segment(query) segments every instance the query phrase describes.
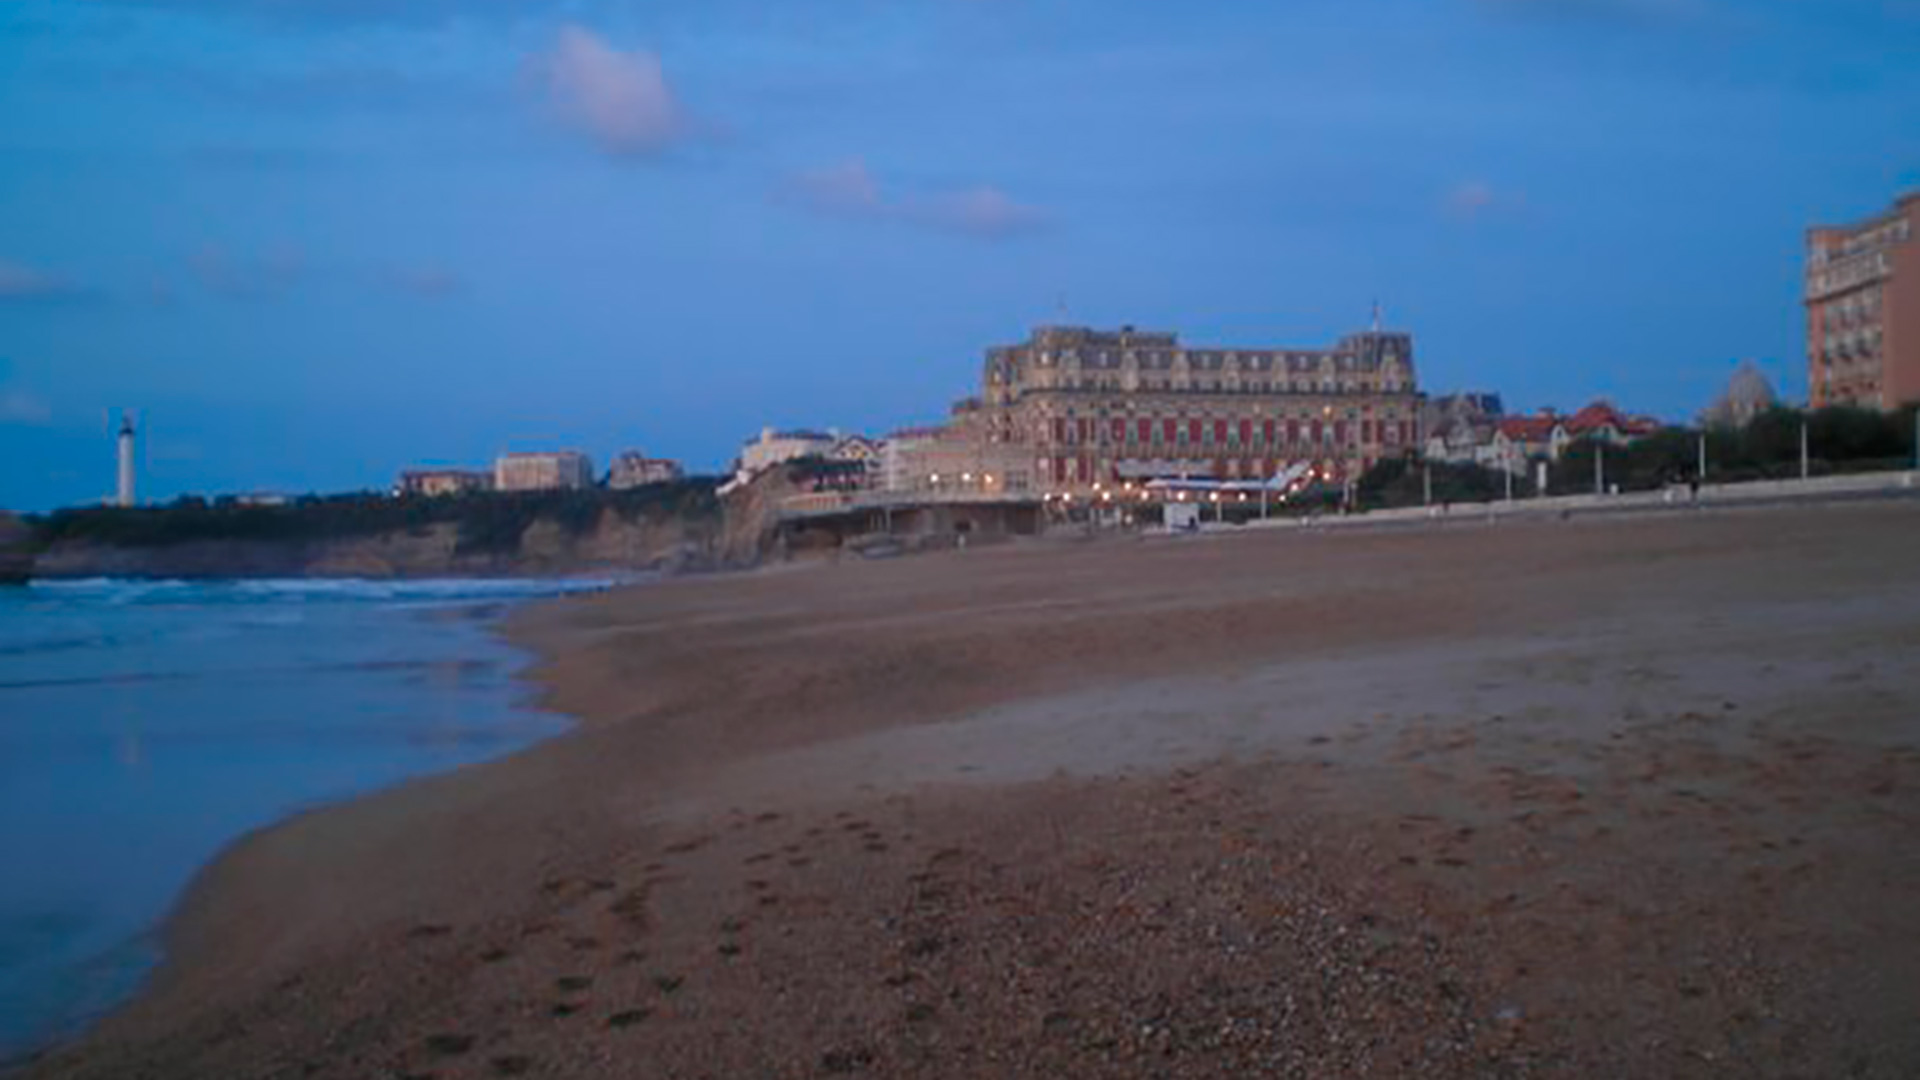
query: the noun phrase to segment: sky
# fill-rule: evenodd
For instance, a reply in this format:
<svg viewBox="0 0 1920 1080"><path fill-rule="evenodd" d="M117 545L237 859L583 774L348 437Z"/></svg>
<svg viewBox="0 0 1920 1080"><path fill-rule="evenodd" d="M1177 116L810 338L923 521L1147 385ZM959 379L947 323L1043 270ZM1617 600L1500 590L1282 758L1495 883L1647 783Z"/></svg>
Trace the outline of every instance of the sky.
<svg viewBox="0 0 1920 1080"><path fill-rule="evenodd" d="M934 420L978 385L983 352L1052 322L1173 329L1193 344L1319 346L1366 325L1377 302L1391 326L1413 332L1422 389L1499 391L1510 409L1575 408L1596 396L1677 421L1705 407L1740 360L1756 361L1786 397L1805 396L1799 285L1804 228L1873 215L1920 182L1920 0L1289 0L1258 4L1124 0L6 0L0 3L0 506L34 511L98 500L113 486L112 418L125 408L141 418L143 495L381 489L405 466L485 464L505 449L643 450L718 472L763 425L884 431Z"/></svg>

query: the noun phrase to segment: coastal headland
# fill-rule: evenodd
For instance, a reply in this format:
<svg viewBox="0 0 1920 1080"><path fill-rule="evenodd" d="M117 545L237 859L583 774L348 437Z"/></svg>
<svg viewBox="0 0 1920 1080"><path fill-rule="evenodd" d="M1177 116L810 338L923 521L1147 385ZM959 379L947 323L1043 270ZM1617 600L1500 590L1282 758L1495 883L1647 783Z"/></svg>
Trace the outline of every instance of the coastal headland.
<svg viewBox="0 0 1920 1080"><path fill-rule="evenodd" d="M1920 505L1906 501L1183 538L1048 540L932 555L676 579L524 609L508 632L535 652L546 704L580 718L572 732L514 756L301 817L243 841L204 874L169 926L169 962L142 998L24 1070L27 1077L947 1076L1908 1077L1920 1066L1920 562Z"/></svg>

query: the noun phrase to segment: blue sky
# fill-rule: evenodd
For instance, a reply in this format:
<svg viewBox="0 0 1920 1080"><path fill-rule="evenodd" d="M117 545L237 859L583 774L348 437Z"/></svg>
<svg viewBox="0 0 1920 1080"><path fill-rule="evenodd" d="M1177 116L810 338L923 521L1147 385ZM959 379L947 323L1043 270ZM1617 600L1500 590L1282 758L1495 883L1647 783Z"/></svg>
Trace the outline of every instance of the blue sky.
<svg viewBox="0 0 1920 1080"><path fill-rule="evenodd" d="M982 350L1048 320L1168 327L1199 343L1316 345L1365 324L1375 299L1415 340L1424 388L1500 390L1511 408L1574 407L1597 395L1676 419L1697 411L1742 358L1756 360L1788 395L1804 394L1798 280L1803 227L1871 214L1920 181L1920 0L1300 0L1179 5L1121 0L88 0L9 0L0 13L0 506L34 509L97 499L111 487L110 410L133 407L147 420L146 493L370 489L416 463L482 464L500 450L573 445L604 458L631 446L717 470L765 423L881 430L935 419L976 384Z"/></svg>

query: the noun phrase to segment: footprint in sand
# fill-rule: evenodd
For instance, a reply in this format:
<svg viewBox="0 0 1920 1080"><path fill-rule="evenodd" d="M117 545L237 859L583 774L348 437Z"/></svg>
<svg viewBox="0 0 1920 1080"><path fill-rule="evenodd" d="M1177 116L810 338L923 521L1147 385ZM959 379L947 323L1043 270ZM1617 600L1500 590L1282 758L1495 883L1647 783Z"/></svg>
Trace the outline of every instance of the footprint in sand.
<svg viewBox="0 0 1920 1080"><path fill-rule="evenodd" d="M476 1040L472 1035L461 1033L437 1033L427 1037L424 1043L426 1050L437 1056L450 1057L464 1054L471 1050Z"/></svg>
<svg viewBox="0 0 1920 1080"><path fill-rule="evenodd" d="M615 1029L631 1027L640 1023L651 1015L651 1011L643 1008L615 1013L609 1016L607 1020L607 1026Z"/></svg>
<svg viewBox="0 0 1920 1080"><path fill-rule="evenodd" d="M649 894L647 888L643 887L628 892L613 902L607 910L631 925L644 926L649 920Z"/></svg>

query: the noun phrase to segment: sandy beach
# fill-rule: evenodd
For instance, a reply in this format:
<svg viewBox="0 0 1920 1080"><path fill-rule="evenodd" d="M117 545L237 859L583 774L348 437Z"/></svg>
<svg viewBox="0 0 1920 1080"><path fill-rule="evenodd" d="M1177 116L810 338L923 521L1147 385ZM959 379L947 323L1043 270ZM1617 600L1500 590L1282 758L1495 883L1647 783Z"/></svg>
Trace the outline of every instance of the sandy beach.
<svg viewBox="0 0 1920 1080"><path fill-rule="evenodd" d="M508 758L306 815L241 842L199 879L168 930L169 960L149 991L82 1040L25 1068L27 1077L755 1077L858 1076L1743 1077L1920 1076L1920 502L1910 501L1396 529L1023 543L923 557L684 578L522 609L507 631L536 654L546 705L581 719L570 733Z"/></svg>

